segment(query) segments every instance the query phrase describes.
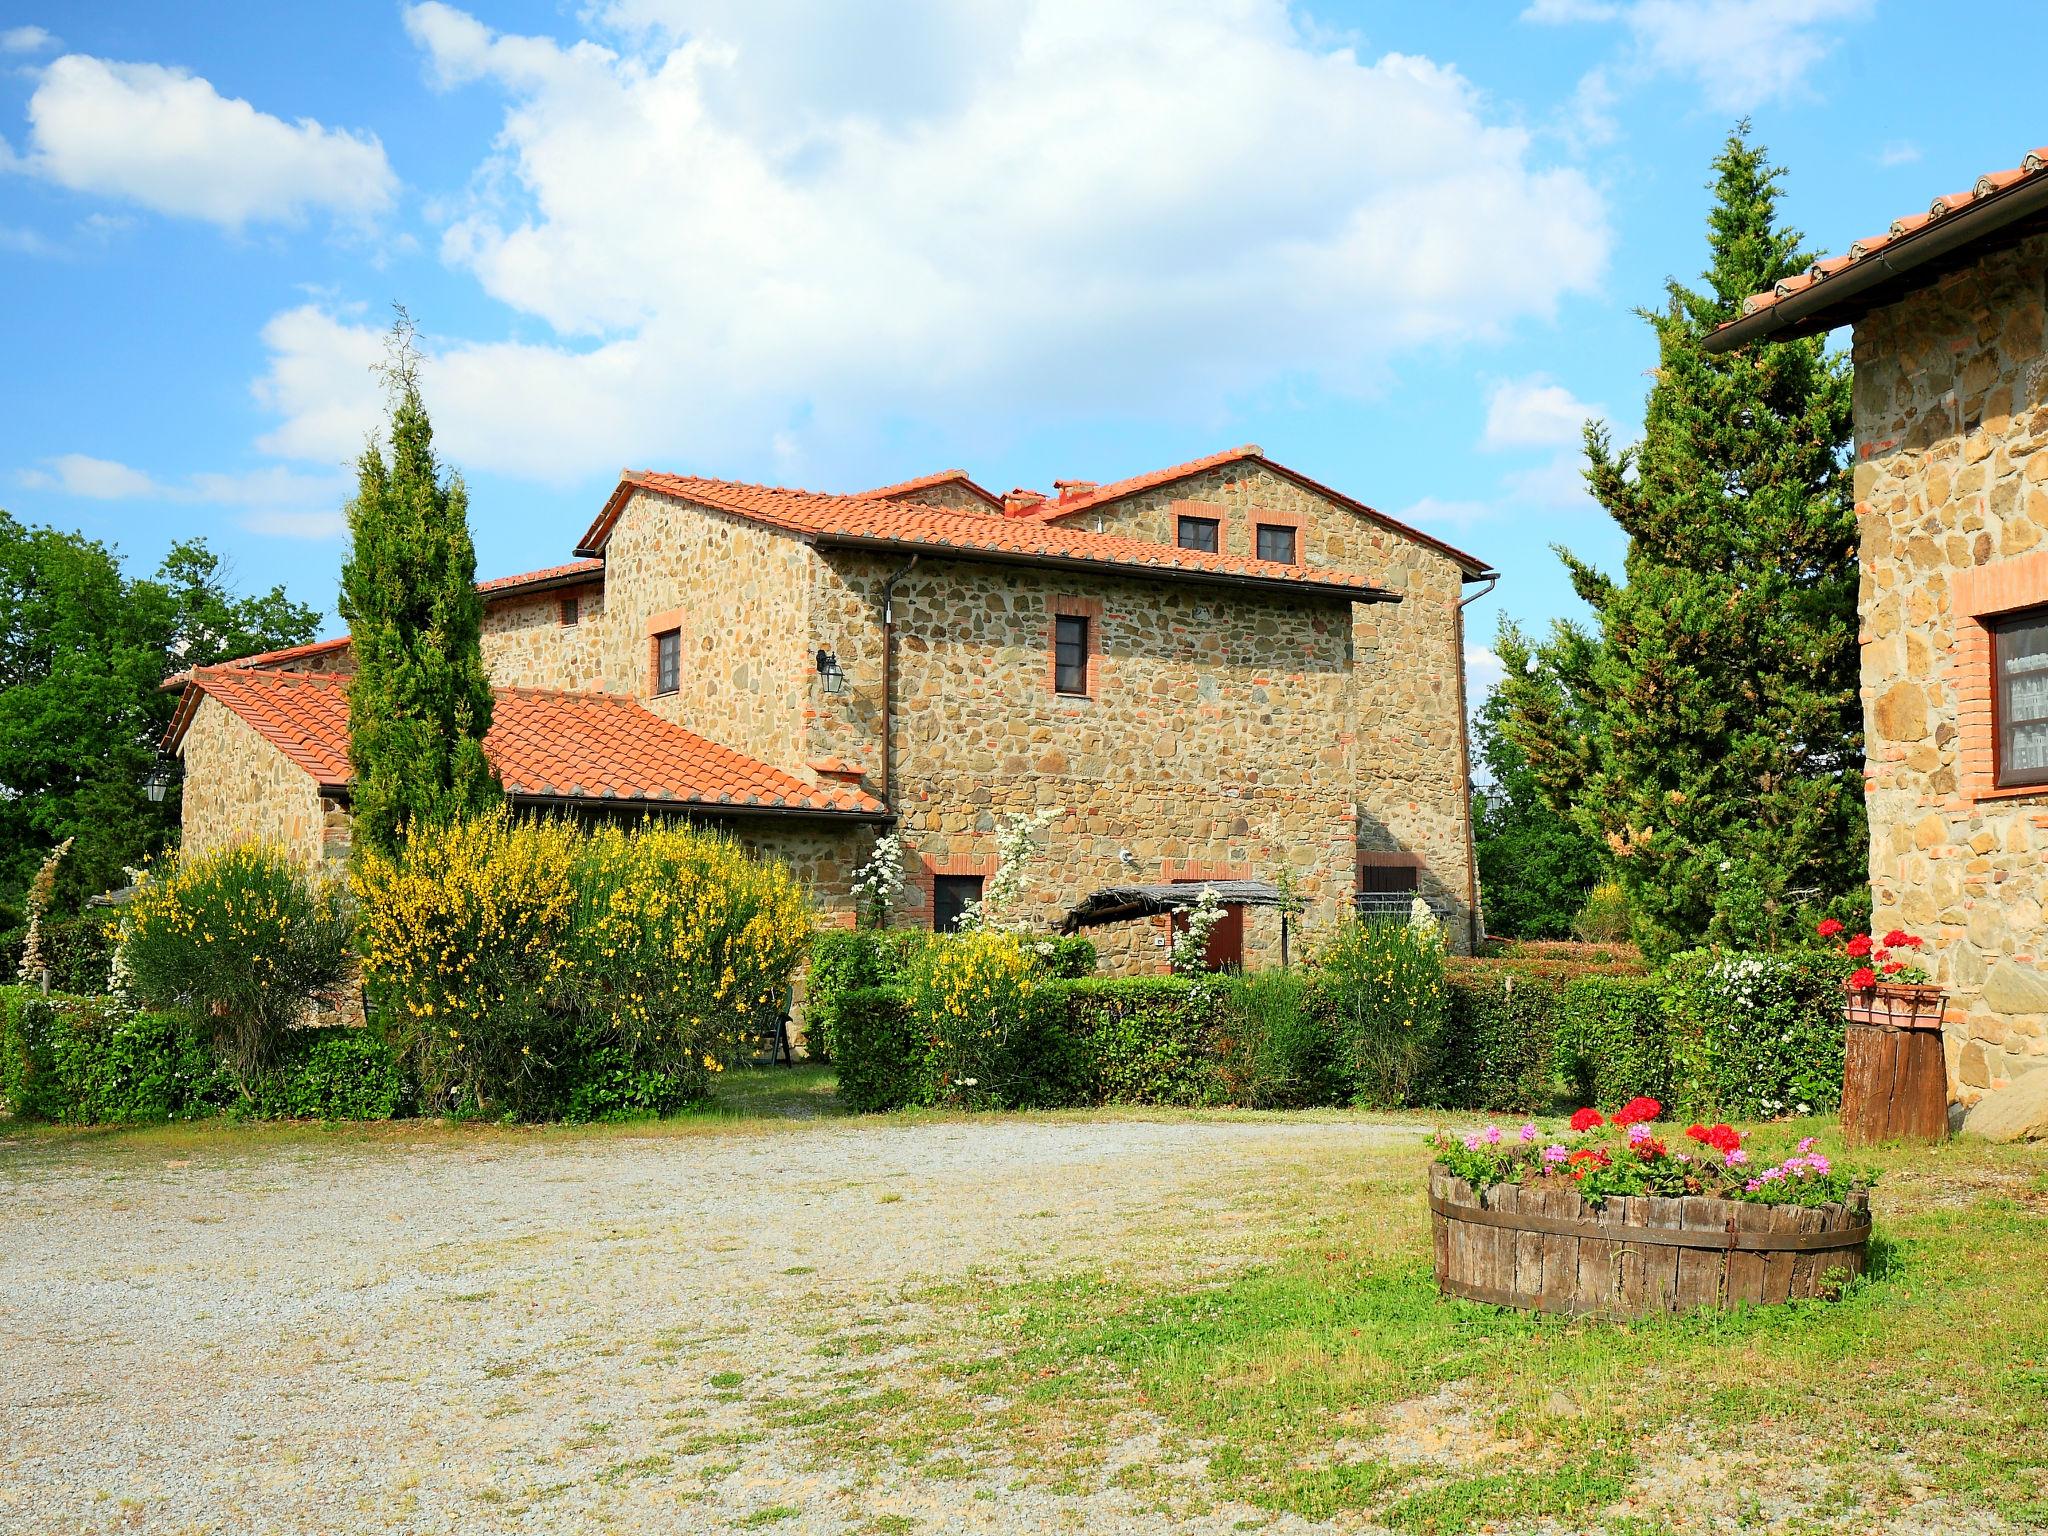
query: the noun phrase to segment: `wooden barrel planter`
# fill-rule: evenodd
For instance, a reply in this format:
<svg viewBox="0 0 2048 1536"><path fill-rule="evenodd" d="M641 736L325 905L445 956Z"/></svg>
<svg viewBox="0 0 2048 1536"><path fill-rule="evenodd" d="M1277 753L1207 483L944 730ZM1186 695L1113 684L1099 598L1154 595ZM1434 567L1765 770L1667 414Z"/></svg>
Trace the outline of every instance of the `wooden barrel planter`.
<svg viewBox="0 0 2048 1536"><path fill-rule="evenodd" d="M1861 991L1845 987L1845 1063L1841 1121L1846 1142L1859 1145L1897 1139L1940 1141L1948 1135L1948 1086L1942 1032L1945 991L1939 986L1921 984L1885 984Z"/></svg>
<svg viewBox="0 0 2048 1536"><path fill-rule="evenodd" d="M1769 1304L1831 1294L1841 1273L1863 1274L1870 1228L1867 1195L1858 1192L1850 1204L1806 1207L1699 1198L1615 1197L1594 1208L1570 1189L1502 1184L1478 1191L1440 1166L1431 1167L1429 1185L1436 1279L1442 1293L1481 1302L1536 1311L1630 1318L1741 1304Z"/></svg>

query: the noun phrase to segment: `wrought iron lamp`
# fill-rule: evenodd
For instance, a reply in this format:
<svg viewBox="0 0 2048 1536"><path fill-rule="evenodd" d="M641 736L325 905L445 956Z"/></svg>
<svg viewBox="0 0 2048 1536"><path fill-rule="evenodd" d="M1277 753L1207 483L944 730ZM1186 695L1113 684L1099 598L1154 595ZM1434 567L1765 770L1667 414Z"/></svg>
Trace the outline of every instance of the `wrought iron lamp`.
<svg viewBox="0 0 2048 1536"><path fill-rule="evenodd" d="M173 781L172 776L167 767L160 765L151 770L142 782L142 788L146 798L151 804L161 804L165 799L169 788Z"/></svg>
<svg viewBox="0 0 2048 1536"><path fill-rule="evenodd" d="M833 652L821 647L816 654L815 662L816 670L823 683L825 693L829 695L840 695L845 693L847 684L846 676Z"/></svg>

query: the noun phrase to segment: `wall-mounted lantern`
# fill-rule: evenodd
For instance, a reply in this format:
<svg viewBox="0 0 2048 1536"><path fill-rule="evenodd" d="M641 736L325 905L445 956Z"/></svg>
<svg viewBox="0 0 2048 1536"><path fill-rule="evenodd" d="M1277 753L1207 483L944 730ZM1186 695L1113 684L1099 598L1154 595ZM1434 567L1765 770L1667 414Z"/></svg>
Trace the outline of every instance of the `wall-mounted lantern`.
<svg viewBox="0 0 2048 1536"><path fill-rule="evenodd" d="M146 798L152 804L161 804L165 799L169 788L173 781L172 776L168 769L160 765L152 769L142 782L142 788Z"/></svg>
<svg viewBox="0 0 2048 1536"><path fill-rule="evenodd" d="M842 695L846 690L846 676L833 652L822 647L817 651L815 662L816 670L823 683L825 693L829 695Z"/></svg>

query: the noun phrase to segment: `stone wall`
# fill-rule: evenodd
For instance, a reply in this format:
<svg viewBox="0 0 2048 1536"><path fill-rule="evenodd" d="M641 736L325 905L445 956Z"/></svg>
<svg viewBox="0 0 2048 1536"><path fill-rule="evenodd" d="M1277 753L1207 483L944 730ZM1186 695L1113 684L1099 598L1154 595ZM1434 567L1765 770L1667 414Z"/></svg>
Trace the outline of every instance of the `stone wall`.
<svg viewBox="0 0 2048 1536"><path fill-rule="evenodd" d="M652 712L763 762L803 775L804 703L819 690L807 608L813 551L794 536L640 490L633 495L614 528L606 549L606 601L598 627L604 690L640 699ZM652 637L666 627L681 631L680 691L654 696Z"/></svg>
<svg viewBox="0 0 2048 1536"><path fill-rule="evenodd" d="M1463 681L1462 572L1456 563L1431 547L1319 495L1257 461L1239 461L1078 514L1070 525L1166 543L1176 542L1179 515L1217 518L1223 553L1254 556L1256 526L1261 520L1297 528L1300 562L1357 572L1403 596L1401 604L1355 605L1350 623L1353 667L1341 705L1355 739L1354 778L1359 850L1369 853L1410 853L1421 859L1418 881L1422 892L1451 905L1450 934L1462 950L1472 931L1474 895Z"/></svg>
<svg viewBox="0 0 2048 1536"><path fill-rule="evenodd" d="M1998 791L1981 769L1988 743L1989 664L1979 619L2003 607L2048 603L2048 561L2039 549L2048 533L2048 237L2037 237L1865 318L1855 330L1855 491L1862 532L1862 662L1874 928L1905 927L1930 940L1934 976L1951 991L1946 1037L1954 1096L1966 1104L2026 1071L2048 1069L2048 792Z"/></svg>
<svg viewBox="0 0 2048 1536"><path fill-rule="evenodd" d="M1182 584L927 559L897 585L896 800L914 877L899 914L905 923L928 925L931 874L991 872L1000 817L1052 810L1023 904L1032 921L1051 926L1077 898L1108 884L1235 875L1269 878L1292 867L1315 924L1329 925L1348 902L1357 836L1354 749L1346 710L1351 611L1343 600L1212 591ZM817 560L816 642L834 648L848 676L847 693L818 702L807 757L834 756L864 765L869 789L881 793L881 582L901 561L842 552ZM1100 642L1094 697L1074 698L1052 691L1051 619L1063 607L1091 608ZM1164 922L1104 928L1097 935L1112 966L1151 970L1164 968ZM1249 914L1246 960L1259 966L1277 962L1278 917L1269 911Z"/></svg>
<svg viewBox="0 0 2048 1536"><path fill-rule="evenodd" d="M180 748L183 761L182 848L200 854L240 841L275 843L310 865L322 856L328 812L311 777L250 726L216 700L206 696L198 705Z"/></svg>
<svg viewBox="0 0 2048 1536"><path fill-rule="evenodd" d="M487 605L481 647L486 668L495 685L570 690L597 690L603 687L604 674L601 641L605 605L603 585L592 585L498 598ZM563 600L575 599L578 617L575 625L562 622Z"/></svg>

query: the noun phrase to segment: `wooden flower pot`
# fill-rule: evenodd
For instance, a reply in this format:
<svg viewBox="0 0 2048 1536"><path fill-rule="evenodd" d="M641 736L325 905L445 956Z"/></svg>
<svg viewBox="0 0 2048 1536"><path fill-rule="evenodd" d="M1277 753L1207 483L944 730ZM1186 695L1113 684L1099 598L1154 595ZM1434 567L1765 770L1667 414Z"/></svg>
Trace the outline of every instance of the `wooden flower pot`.
<svg viewBox="0 0 2048 1536"><path fill-rule="evenodd" d="M1571 1189L1501 1184L1479 1192L1441 1167L1431 1166L1429 1188L1437 1283L1443 1294L1520 1309L1628 1318L1742 1304L1769 1304L1831 1294L1840 1277L1864 1272L1870 1225L1867 1196L1858 1192L1847 1205L1800 1207L1703 1198L1613 1197L1598 1207L1588 1205Z"/></svg>
<svg viewBox="0 0 2048 1536"><path fill-rule="evenodd" d="M1840 1119L1847 1142L1865 1144L1897 1139L1939 1141L1948 1135L1948 1085L1941 1029L1946 992L1937 985L1885 983L1862 991L1845 986L1846 1031L1844 1085Z"/></svg>

